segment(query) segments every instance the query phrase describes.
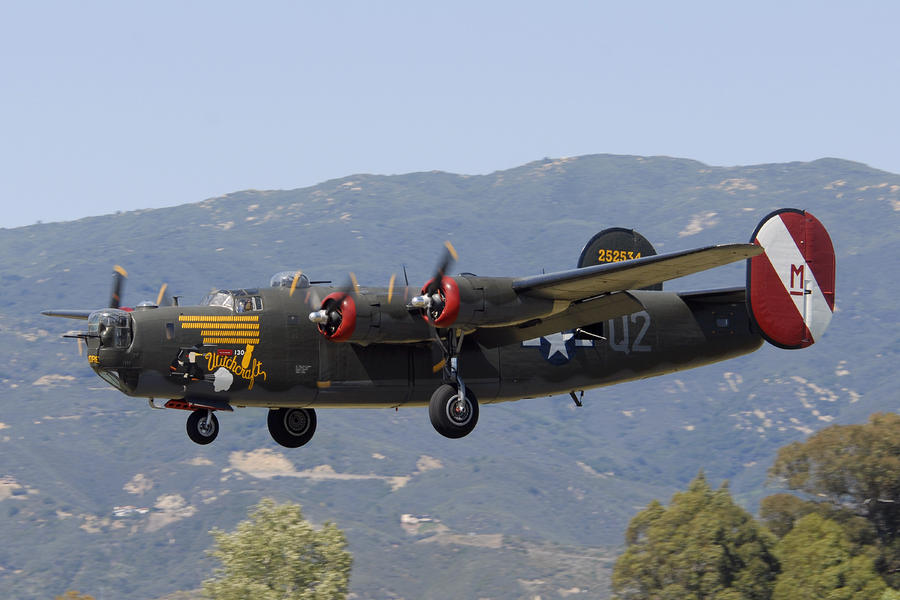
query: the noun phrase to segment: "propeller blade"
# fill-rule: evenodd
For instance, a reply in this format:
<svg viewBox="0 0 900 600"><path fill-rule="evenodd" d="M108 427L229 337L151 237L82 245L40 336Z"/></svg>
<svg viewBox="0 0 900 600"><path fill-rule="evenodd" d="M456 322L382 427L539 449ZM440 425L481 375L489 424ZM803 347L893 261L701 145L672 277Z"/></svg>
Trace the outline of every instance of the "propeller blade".
<svg viewBox="0 0 900 600"><path fill-rule="evenodd" d="M388 303L390 304L391 303L393 294L394 286L396 278L396 274L392 274L389 282L388 291Z"/></svg>
<svg viewBox="0 0 900 600"><path fill-rule="evenodd" d="M83 348L84 350L83 342L82 338L78 337L77 339L76 337L79 357L83 356Z"/></svg>
<svg viewBox="0 0 900 600"><path fill-rule="evenodd" d="M157 298L156 303L157 306L167 306L171 305L170 298L166 294L167 287L167 283L163 283L160 288Z"/></svg>
<svg viewBox="0 0 900 600"><path fill-rule="evenodd" d="M121 304L121 297L124 281L127 277L127 273L124 268L116 264L113 269L113 284L109 306L109 307L118 309Z"/></svg>
<svg viewBox="0 0 900 600"><path fill-rule="evenodd" d="M444 242L445 251L438 269L436 279L442 279L447 271L458 258L458 254L453 246L448 240Z"/></svg>
<svg viewBox="0 0 900 600"><path fill-rule="evenodd" d="M302 270L298 270L295 274L293 278L292 283L290 288L289 297L292 297L302 274Z"/></svg>
<svg viewBox="0 0 900 600"><path fill-rule="evenodd" d="M458 258L458 253L449 241L445 241L444 246L444 251L438 264L434 275L430 281L427 291L430 294L435 292L440 286L443 279L447 272Z"/></svg>

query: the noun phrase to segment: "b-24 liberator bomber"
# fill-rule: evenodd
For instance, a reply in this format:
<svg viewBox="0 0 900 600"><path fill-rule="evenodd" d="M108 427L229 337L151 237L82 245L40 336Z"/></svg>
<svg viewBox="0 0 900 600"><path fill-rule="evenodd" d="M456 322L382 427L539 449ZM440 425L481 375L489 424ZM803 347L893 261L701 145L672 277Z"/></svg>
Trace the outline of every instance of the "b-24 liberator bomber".
<svg viewBox="0 0 900 600"><path fill-rule="evenodd" d="M479 419L479 405L568 393L579 407L584 390L701 366L752 352L766 341L785 349L805 348L820 339L835 308L835 254L827 231L810 212L783 208L763 218L748 243L719 245L658 255L646 238L631 229L611 228L596 234L584 248L576 269L522 277L484 277L471 274L447 275L457 255L449 242L432 278L419 288L397 285L395 276L385 288L361 288L351 274L345 286L325 286L299 271L276 274L268 288L217 290L192 307L166 300L164 285L157 300L129 308L119 307L125 271L116 266L110 307L97 310L49 310L42 314L86 320L88 329L67 334L86 344L88 364L101 378L128 396L148 398L151 407L188 410L187 433L196 444L212 443L220 430L216 413L239 407L268 407L268 428L276 443L296 448L309 442L317 428L316 408L391 408L427 405L432 426L447 438L460 438L471 432ZM663 291L662 282L746 259L747 275L745 287L679 293Z"/></svg>

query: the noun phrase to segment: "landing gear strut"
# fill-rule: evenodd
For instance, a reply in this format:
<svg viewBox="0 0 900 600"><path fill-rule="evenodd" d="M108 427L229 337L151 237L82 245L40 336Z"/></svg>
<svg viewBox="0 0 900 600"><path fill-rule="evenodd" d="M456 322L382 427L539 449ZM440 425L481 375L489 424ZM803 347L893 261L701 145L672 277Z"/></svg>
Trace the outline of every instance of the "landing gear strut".
<svg viewBox="0 0 900 600"><path fill-rule="evenodd" d="M311 440L315 432L317 423L316 414L313 409L285 408L269 409L267 421L269 431L272 437L278 444L290 448L300 447Z"/></svg>
<svg viewBox="0 0 900 600"><path fill-rule="evenodd" d="M479 413L477 400L473 392L467 388L459 374L457 356L463 340L463 336L450 329L445 346L438 336L434 336L444 354L443 375L444 382L433 394L429 403L429 414L432 425L441 435L453 439L464 437L472 431L477 423Z"/></svg>
<svg viewBox="0 0 900 600"><path fill-rule="evenodd" d="M218 434L219 430L218 420L212 410L195 410L188 416L186 427L187 433L191 440L198 444L205 445L214 441Z"/></svg>

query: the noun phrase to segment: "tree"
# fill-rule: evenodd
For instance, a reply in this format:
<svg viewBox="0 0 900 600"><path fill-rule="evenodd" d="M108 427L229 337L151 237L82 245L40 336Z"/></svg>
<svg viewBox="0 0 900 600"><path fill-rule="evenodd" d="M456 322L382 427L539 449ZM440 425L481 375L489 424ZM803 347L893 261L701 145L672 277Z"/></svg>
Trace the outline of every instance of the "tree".
<svg viewBox="0 0 900 600"><path fill-rule="evenodd" d="M777 540L767 529L756 522L751 515L733 502L726 484L716 491L711 490L702 472L690 483L688 491L675 494L668 508L655 501L632 519L626 532L626 551L616 562L613 575L613 589L618 600L768 600L771 596L779 565L773 551Z"/></svg>
<svg viewBox="0 0 900 600"><path fill-rule="evenodd" d="M820 505L826 503L831 511L830 518L844 515L842 524L853 540L854 531L865 537L865 529L845 515L853 515L864 518L874 529L877 539L869 542L878 546L880 554L875 565L891 586L900 588L900 414L875 414L870 417L869 423L862 425L836 425L821 430L803 442L795 442L780 449L769 476L783 480L788 488L803 492L823 501L810 503ZM784 522L775 526L779 528L793 519L787 512L767 516L767 520L780 519Z"/></svg>
<svg viewBox="0 0 900 600"><path fill-rule="evenodd" d="M876 572L873 548L864 549L854 545L848 539L840 525L815 513L811 513L799 519L789 533L783 537L777 548L782 570L776 581L773 600L792 600L796 598L827 598L831 600L879 600L886 588L885 583Z"/></svg>
<svg viewBox="0 0 900 600"><path fill-rule="evenodd" d="M878 541L874 526L867 520L842 507L837 507L827 503L804 500L794 495L781 493L769 496L762 500L760 506L760 520L774 533L781 539L791 531L795 523L808 514L816 514L835 523L841 527L849 542L858 547L877 545Z"/></svg>
<svg viewBox="0 0 900 600"><path fill-rule="evenodd" d="M294 504L276 504L272 499L264 499L249 512L249 519L239 523L235 531L230 533L217 529L210 531L216 542L210 554L221 561L223 566L216 571L217 578L205 581L203 587L205 595L214 600L236 600L250 598L257 600L326 600L343 599L347 596L352 557L346 549L346 537L334 524L327 522L318 531L303 518L300 505Z"/></svg>
<svg viewBox="0 0 900 600"><path fill-rule="evenodd" d="M780 538L787 534L793 527L796 521L809 514L817 511L819 503L803 500L795 495L782 493L766 497L761 501L759 513L760 519L773 533Z"/></svg>
<svg viewBox="0 0 900 600"><path fill-rule="evenodd" d="M892 543L900 530L900 414L873 414L866 425L836 425L821 430L803 442L795 442L780 449L769 475L785 480L787 487L818 497L823 497L834 506L848 509L870 521L874 526L882 543Z"/></svg>

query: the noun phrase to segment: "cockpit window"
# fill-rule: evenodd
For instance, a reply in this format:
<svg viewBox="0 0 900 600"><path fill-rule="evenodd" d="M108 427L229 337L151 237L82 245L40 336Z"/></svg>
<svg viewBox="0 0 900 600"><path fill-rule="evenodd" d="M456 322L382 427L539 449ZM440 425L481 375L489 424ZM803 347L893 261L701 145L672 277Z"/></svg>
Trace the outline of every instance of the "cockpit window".
<svg viewBox="0 0 900 600"><path fill-rule="evenodd" d="M263 309L262 298L259 296L240 296L235 299L236 312L240 313L245 312L259 311Z"/></svg>
<svg viewBox="0 0 900 600"><path fill-rule="evenodd" d="M235 304L233 295L229 292L220 290L212 293L204 297L201 301L200 305L215 306L220 306L233 311L235 310Z"/></svg>

